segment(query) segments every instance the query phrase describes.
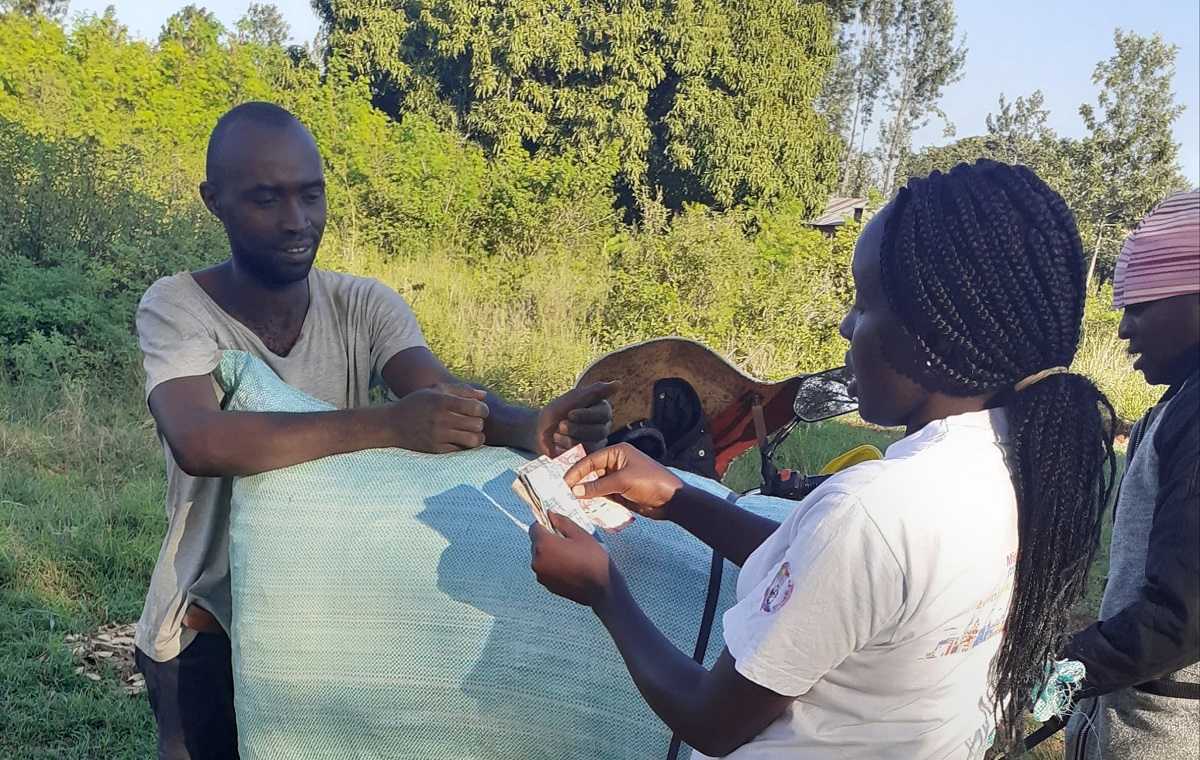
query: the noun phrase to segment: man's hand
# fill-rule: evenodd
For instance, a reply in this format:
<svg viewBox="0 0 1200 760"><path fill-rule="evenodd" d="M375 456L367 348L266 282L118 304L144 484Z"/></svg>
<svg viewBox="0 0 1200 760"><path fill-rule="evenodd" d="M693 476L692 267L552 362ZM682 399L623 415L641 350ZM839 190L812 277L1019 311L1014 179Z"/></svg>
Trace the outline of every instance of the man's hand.
<svg viewBox="0 0 1200 760"><path fill-rule="evenodd" d="M573 389L547 404L537 416L535 433L538 453L555 457L581 443L588 452L595 451L603 446L610 431L612 419L612 409L608 399L617 388L617 383L598 382L586 387Z"/></svg>
<svg viewBox="0 0 1200 760"><path fill-rule="evenodd" d="M462 383L443 382L410 393L390 405L389 413L395 424L397 446L416 451L439 454L479 447L485 443L484 425L489 413L488 405L484 402L487 392Z"/></svg>
<svg viewBox="0 0 1200 760"><path fill-rule="evenodd" d="M530 527L531 565L539 583L553 593L582 605L589 606L603 598L611 590L612 578L617 572L612 566L609 556L594 538L568 518L550 511L548 515L552 523L562 536L557 536L536 522Z"/></svg>
<svg viewBox="0 0 1200 760"><path fill-rule="evenodd" d="M578 498L607 497L644 516L656 520L667 519L666 508L683 487L683 482L667 469L626 442L593 453L576 463L565 473L564 478ZM579 482L594 472L599 477L589 482Z"/></svg>

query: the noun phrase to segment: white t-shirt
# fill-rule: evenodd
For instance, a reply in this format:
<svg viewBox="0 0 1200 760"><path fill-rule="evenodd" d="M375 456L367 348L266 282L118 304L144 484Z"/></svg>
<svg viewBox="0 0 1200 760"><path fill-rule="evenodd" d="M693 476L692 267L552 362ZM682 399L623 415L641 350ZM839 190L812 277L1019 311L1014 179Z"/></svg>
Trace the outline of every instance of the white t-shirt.
<svg viewBox="0 0 1200 760"><path fill-rule="evenodd" d="M886 459L861 464L831 478L804 500L774 534L749 557L738 579L738 603L724 615L724 637L741 675L775 692L798 697L791 707L758 736L727 757L737 760L855 758L909 760L982 758L992 726L988 694L991 661L998 650L1011 595L1017 540L1016 498L1006 458L1010 455L1005 412L996 409L938 420L888 448Z"/></svg>

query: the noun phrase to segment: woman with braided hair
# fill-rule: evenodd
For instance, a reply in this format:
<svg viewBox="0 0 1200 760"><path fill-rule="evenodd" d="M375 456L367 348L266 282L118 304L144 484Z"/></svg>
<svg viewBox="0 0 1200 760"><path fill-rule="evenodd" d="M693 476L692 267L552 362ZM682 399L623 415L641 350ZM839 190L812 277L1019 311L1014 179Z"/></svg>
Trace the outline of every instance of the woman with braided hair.
<svg viewBox="0 0 1200 760"><path fill-rule="evenodd" d="M1074 220L1062 199L1027 168L982 161L911 181L862 231L852 261L856 301L840 326L863 420L907 432L881 460L859 464L823 482L779 525L688 485L626 445L591 454L566 474L580 496L610 495L646 517L674 521L741 567L736 605L723 615L725 649L710 670L672 647L640 610L602 548L567 520L554 520L562 538L535 525L531 530L534 572L550 591L592 607L612 636L649 706L702 757L767 758L982 758L997 723L1009 727L998 743L1010 745L1052 656L1062 647L1068 610L1082 595L1115 473L1111 407L1089 380L1067 371L1078 345L1085 295L1085 262Z"/></svg>

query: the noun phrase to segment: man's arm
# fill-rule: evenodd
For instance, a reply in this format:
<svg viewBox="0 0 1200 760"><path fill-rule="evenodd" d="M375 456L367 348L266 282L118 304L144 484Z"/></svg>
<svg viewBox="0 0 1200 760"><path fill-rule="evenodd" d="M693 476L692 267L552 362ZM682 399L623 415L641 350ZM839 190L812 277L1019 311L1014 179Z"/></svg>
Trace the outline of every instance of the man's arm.
<svg viewBox="0 0 1200 760"><path fill-rule="evenodd" d="M1063 656L1083 662L1088 673L1078 699L1097 696L1156 679L1200 660L1200 457L1200 416L1197 390L1194 386L1181 390L1191 396L1177 399L1184 404L1169 410L1173 417L1164 419L1153 442L1160 455L1160 478L1146 560L1146 580L1135 603L1073 636Z"/></svg>
<svg viewBox="0 0 1200 760"><path fill-rule="evenodd" d="M395 396L402 398L415 391L441 383L462 383L436 357L428 348L422 346L410 348L400 352L387 361L382 371L384 381ZM486 394L483 400L488 408L488 414L484 424L483 433L488 444L513 446L532 451L537 449L533 439L535 422L538 411L506 403L487 388L477 384L469 384Z"/></svg>
<svg viewBox="0 0 1200 760"><path fill-rule="evenodd" d="M192 376L168 380L155 387L148 399L151 413L182 471L197 477L251 475L341 453L392 446L439 453L482 445L485 408L481 393L466 386L441 385L409 394L399 402L376 407L324 412L286 413L229 412L220 409L208 376Z"/></svg>
<svg viewBox="0 0 1200 760"><path fill-rule="evenodd" d="M553 456L580 443L599 446L607 437L612 413L606 398L609 392L606 383L569 391L540 410L509 404L481 385L470 384L486 395L482 398L488 409L482 433L487 444L497 446L510 446ZM410 393L437 384L459 384L463 382L455 377L428 348L421 346L401 351L386 362L382 372L383 380L397 397L404 398Z"/></svg>

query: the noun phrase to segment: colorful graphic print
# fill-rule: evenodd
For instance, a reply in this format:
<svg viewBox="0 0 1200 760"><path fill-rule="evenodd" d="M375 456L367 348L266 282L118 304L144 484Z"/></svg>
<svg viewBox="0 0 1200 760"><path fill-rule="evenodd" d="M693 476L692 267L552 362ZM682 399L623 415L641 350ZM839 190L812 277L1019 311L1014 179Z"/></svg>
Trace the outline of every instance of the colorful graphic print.
<svg viewBox="0 0 1200 760"><path fill-rule="evenodd" d="M767 614L773 613L785 605L791 597L794 585L790 572L790 566L789 562L784 562L765 592L761 608Z"/></svg>

